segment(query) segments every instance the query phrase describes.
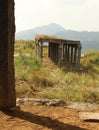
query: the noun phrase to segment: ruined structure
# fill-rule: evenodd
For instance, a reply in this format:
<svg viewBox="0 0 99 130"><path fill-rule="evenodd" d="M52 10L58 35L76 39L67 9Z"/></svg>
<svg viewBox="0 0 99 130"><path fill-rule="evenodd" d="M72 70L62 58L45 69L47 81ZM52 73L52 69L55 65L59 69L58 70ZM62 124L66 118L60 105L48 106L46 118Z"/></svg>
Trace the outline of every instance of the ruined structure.
<svg viewBox="0 0 99 130"><path fill-rule="evenodd" d="M13 56L14 50L14 42L15 30L15 26L14 9L14 0L0 0L0 31L0 109L8 109L16 106L16 97L15 88L14 71L14 60Z"/></svg>
<svg viewBox="0 0 99 130"><path fill-rule="evenodd" d="M67 40L55 38L41 38L43 37L39 38L41 37L35 39L36 48L36 52L37 58L41 58L42 60L43 56L43 51L44 43L48 43L48 57L50 57L52 61L59 65L62 63L60 62L66 62L72 65L73 66L74 66L78 69L80 68L80 64L81 50L81 45L80 41Z"/></svg>

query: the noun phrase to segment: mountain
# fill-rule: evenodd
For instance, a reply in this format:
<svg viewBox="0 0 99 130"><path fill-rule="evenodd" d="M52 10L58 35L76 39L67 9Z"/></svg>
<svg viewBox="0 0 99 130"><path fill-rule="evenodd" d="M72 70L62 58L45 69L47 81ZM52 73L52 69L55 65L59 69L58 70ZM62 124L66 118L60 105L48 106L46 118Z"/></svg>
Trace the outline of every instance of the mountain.
<svg viewBox="0 0 99 130"><path fill-rule="evenodd" d="M49 24L44 26L37 27L33 29L23 31L16 33L16 35L15 39L18 40L22 39L25 40L33 40L36 34L43 34L50 35L60 32L65 31L65 27L64 29L61 25L54 23Z"/></svg>
<svg viewBox="0 0 99 130"><path fill-rule="evenodd" d="M82 51L84 52L90 50L99 50L99 32L95 32L81 31L67 30L60 25L55 23L53 23L43 26L37 27L33 29L26 30L16 33L16 35L15 39L18 40L33 40L35 38L36 34L41 34L52 35L56 36L60 38L74 40L80 40L82 45L82 49L83 47Z"/></svg>
<svg viewBox="0 0 99 130"><path fill-rule="evenodd" d="M60 32L54 34L57 36L62 38L74 40L78 40L82 41L84 40L91 41L95 41L93 40L98 41L99 41L99 32L95 32L81 31L67 30Z"/></svg>
<svg viewBox="0 0 99 130"><path fill-rule="evenodd" d="M99 50L99 32L95 32L81 31L82 32L70 30L64 30L66 31L56 33L53 35L57 35L56 36L64 39L79 40L81 42L82 46L82 51L83 53L89 50Z"/></svg>

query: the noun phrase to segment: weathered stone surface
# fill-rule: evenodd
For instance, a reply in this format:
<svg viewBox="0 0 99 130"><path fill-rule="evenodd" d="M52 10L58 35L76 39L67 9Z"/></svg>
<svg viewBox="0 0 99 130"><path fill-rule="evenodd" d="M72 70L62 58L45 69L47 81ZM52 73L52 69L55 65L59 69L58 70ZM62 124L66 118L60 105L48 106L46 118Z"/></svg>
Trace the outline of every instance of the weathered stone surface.
<svg viewBox="0 0 99 130"><path fill-rule="evenodd" d="M67 103L69 104L65 106L65 107L73 109L74 109L78 110L76 109L81 110L92 110L99 109L99 104L94 104L96 103L90 104L92 103L87 103L73 102L69 102L71 103Z"/></svg>
<svg viewBox="0 0 99 130"><path fill-rule="evenodd" d="M32 102L36 105L42 105L53 106L57 106L66 105L66 102L64 100L58 99L40 99L26 98L17 98L17 103L20 103L18 104L28 102Z"/></svg>
<svg viewBox="0 0 99 130"><path fill-rule="evenodd" d="M99 112L79 112L79 117L83 120L99 120Z"/></svg>

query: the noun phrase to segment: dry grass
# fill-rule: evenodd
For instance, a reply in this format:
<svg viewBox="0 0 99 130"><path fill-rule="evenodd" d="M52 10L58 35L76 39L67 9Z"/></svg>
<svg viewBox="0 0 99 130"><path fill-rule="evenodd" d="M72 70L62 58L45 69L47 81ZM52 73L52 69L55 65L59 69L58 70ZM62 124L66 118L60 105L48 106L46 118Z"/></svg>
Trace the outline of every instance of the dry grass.
<svg viewBox="0 0 99 130"><path fill-rule="evenodd" d="M34 55L32 55L28 57L21 57L24 55L22 55L19 57L15 58L15 63L16 81L16 86L17 96L22 96L22 92L25 93L27 92L27 85L26 87L24 83L17 83L21 80L26 82L29 81L30 83L35 85L38 91L33 95L31 96L38 98L53 98L64 99L70 101L88 102L95 103L99 103L99 52L91 52L87 54L86 54L84 58L82 59L81 60L81 64L84 69L84 71L83 72L79 72L71 71L61 68L55 67L51 69L52 68L46 67L46 68L41 65L40 61L38 61L36 60Z"/></svg>
<svg viewBox="0 0 99 130"><path fill-rule="evenodd" d="M46 39L54 39L52 38L57 39L59 38L55 36L51 36L43 34L41 35L36 35L35 39L45 38Z"/></svg>

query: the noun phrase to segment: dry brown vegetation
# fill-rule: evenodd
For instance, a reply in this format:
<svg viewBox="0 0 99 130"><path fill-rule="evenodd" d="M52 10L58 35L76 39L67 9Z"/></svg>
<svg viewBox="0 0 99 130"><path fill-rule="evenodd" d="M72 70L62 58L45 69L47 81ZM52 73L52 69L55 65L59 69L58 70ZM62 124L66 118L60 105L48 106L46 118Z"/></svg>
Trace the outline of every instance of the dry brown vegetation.
<svg viewBox="0 0 99 130"><path fill-rule="evenodd" d="M42 65L40 61L37 61L35 56L34 49L34 44L28 41L17 41L17 44L15 48L15 53L18 54L15 58L15 71L16 87L17 97L25 97L28 91L28 94L31 87L33 91L29 95L29 97L38 98L48 98L55 99L53 98L64 99L66 102L71 101L79 101L95 103L95 102L99 103L99 53L95 52L87 53L83 59L81 60L81 64L84 69L84 71L83 72L79 72L71 71L65 68L61 68L61 69L56 66L52 67ZM75 110L74 105L73 108L65 106L53 106L37 105L31 102L26 102L28 103L20 103L21 110L15 111L4 112L0 112L0 130L99 130L99 122L98 120L90 121L84 121L79 118L79 112L85 111L80 109L77 105ZM86 111L97 112L99 113L99 109L93 110L91 106L91 109L90 109ZM79 105L81 109L83 103L78 104ZM93 103L93 108L95 109L94 105ZM29 43L27 44L24 43Z"/></svg>
<svg viewBox="0 0 99 130"><path fill-rule="evenodd" d="M81 60L81 66L83 69L84 70L80 72L72 71L68 70L68 68L58 68L57 66L51 67L40 64L42 63L38 60L36 60L34 46L34 42L24 41L17 41L15 49L15 53L17 49L17 52L21 50L21 52L18 57L15 57L15 62L16 82L16 86L17 96L20 97L24 97L25 95L28 91L29 90L25 83L29 82L35 86L37 91L30 94L30 97L37 98L47 98L51 99L55 98L62 99L69 101L87 102L94 103L99 103L99 52L90 52L86 54L85 55ZM28 56L26 55L27 51L29 55Z"/></svg>

